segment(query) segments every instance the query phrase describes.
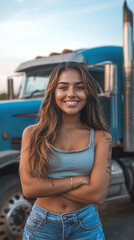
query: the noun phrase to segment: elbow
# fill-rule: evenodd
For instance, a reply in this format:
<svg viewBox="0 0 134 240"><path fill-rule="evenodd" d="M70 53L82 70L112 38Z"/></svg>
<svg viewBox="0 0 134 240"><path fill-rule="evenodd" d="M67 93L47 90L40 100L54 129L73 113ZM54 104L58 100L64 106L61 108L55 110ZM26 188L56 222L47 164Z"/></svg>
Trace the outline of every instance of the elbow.
<svg viewBox="0 0 134 240"><path fill-rule="evenodd" d="M28 199L31 199L34 198L32 199L36 198L35 194L31 194L33 193L27 191L23 191L23 193L24 197Z"/></svg>
<svg viewBox="0 0 134 240"><path fill-rule="evenodd" d="M103 193L99 193L101 194L97 194L96 199L96 204L98 205L102 205L103 204L106 197Z"/></svg>
<svg viewBox="0 0 134 240"><path fill-rule="evenodd" d="M22 191L25 198L31 198L31 196L28 190L24 187L23 189L22 187Z"/></svg>
<svg viewBox="0 0 134 240"><path fill-rule="evenodd" d="M28 199L35 198L35 196L34 192L30 191L32 190L30 186L30 188L27 186L22 186L22 190L24 197Z"/></svg>
<svg viewBox="0 0 134 240"><path fill-rule="evenodd" d="M96 204L98 205L102 205L103 204L105 199L103 198L101 198L97 200Z"/></svg>
<svg viewBox="0 0 134 240"><path fill-rule="evenodd" d="M94 193L92 196L92 199L90 194L89 196L88 203L89 204L93 204L102 205L104 203L105 197L103 193L97 192L98 193Z"/></svg>

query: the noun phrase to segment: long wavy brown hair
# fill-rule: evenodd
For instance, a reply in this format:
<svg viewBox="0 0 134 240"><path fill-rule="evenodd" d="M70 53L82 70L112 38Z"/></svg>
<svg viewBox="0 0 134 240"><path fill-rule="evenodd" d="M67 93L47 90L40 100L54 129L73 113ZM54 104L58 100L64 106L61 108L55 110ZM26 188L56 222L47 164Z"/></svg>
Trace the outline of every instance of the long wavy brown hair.
<svg viewBox="0 0 134 240"><path fill-rule="evenodd" d="M42 102L40 109L40 120L33 128L30 139L28 162L29 170L37 176L41 178L47 178L47 174L49 165L49 153L54 154L52 147L55 141L58 134L62 119L62 112L56 104L55 97L55 91L58 81L60 75L63 71L72 70L77 70L81 75L85 88L87 96L87 100L86 104L82 110L80 115L81 121L84 125L86 125L89 129L93 128L95 130L103 130L109 132L109 130L104 121L101 112L101 110L97 94L97 87L95 79L91 75L88 70L85 66L79 63L75 62L62 62L52 71L47 88L44 99Z"/></svg>

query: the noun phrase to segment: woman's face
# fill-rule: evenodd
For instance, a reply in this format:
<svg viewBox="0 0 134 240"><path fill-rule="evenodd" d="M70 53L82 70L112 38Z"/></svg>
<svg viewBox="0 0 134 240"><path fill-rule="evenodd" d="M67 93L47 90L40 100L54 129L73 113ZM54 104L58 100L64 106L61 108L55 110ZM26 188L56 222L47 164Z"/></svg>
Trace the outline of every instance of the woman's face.
<svg viewBox="0 0 134 240"><path fill-rule="evenodd" d="M65 70L60 74L56 89L55 90L55 100L57 105L62 111L63 112L67 114L72 115L80 113L84 106L85 106L87 99L87 97L83 81L82 80L80 73L76 70Z"/></svg>

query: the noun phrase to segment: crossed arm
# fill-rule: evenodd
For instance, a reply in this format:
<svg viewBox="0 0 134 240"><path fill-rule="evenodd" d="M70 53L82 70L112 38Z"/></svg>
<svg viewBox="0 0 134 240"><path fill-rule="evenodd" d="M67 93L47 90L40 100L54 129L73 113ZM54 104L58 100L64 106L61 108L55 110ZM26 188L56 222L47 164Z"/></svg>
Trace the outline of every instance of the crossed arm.
<svg viewBox="0 0 134 240"><path fill-rule="evenodd" d="M92 171L88 185L83 185L78 188L63 194L62 194L64 197L78 202L90 204L91 203L102 204L104 201L108 192L109 187L110 183L111 173L111 163L112 143L112 138L110 134L106 132L102 131L97 131L96 136L95 157L94 165Z"/></svg>
<svg viewBox="0 0 134 240"><path fill-rule="evenodd" d="M21 156L19 168L20 176L21 183L24 196L28 198L36 198L52 196L58 195L69 191L72 190L72 186L74 189L76 188L83 185L84 184L88 184L89 182L89 177L87 176L81 176L69 177L61 179L49 179L51 178L45 179L41 179L37 177L32 175L28 170L27 160L28 152L29 151L27 147L29 144L29 138L31 130L30 130L32 126L26 128L23 133L22 140Z"/></svg>
<svg viewBox="0 0 134 240"><path fill-rule="evenodd" d="M20 164L20 177L23 191L24 195L28 198L35 198L52 196L60 194L66 198L74 201L88 204L91 203L102 204L107 194L110 181L111 171L111 162L112 142L112 138L110 134L106 132L102 131L96 131L95 138L95 159L93 168L90 176L78 176L70 178L70 177L62 179L39 179L38 177L34 177L28 172L26 162L28 151L29 150L25 150L29 143L30 128L28 128L23 132L22 143L22 152L24 152L21 157ZM72 183L73 185L73 191L72 188Z"/></svg>

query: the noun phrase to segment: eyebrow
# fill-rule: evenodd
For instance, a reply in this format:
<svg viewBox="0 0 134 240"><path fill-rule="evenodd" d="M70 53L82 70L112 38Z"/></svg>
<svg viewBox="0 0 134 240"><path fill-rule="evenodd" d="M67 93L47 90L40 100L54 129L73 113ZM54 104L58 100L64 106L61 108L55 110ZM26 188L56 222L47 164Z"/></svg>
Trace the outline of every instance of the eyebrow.
<svg viewBox="0 0 134 240"><path fill-rule="evenodd" d="M67 82L60 82L56 85L63 84L69 85L69 83ZM76 82L75 85L84 84L83 82Z"/></svg>

